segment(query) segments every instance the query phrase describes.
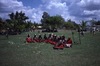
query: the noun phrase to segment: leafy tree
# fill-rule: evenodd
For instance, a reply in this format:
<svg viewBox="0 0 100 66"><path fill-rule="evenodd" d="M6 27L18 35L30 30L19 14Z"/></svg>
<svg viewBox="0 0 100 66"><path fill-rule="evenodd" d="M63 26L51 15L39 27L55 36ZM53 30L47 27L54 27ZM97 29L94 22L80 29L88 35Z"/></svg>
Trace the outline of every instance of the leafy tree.
<svg viewBox="0 0 100 66"><path fill-rule="evenodd" d="M33 24L36 29L38 25L38 23L34 22Z"/></svg>
<svg viewBox="0 0 100 66"><path fill-rule="evenodd" d="M11 27L9 28L13 28L15 30L20 29L18 30L22 30L22 26L23 28L24 29L23 25L24 27L25 25L25 23L28 18L28 17L24 15L26 14L21 11L21 12L16 11L16 13L13 13L13 12L10 14L9 15L10 19L6 20L10 25Z"/></svg>
<svg viewBox="0 0 100 66"><path fill-rule="evenodd" d="M58 15L54 16L50 16L47 12L44 12L42 17L41 22L44 28L57 28L61 26L65 21L63 17L62 19L62 16Z"/></svg>
<svg viewBox="0 0 100 66"><path fill-rule="evenodd" d="M0 30L8 28L7 27L7 23L6 25L5 19L4 21L1 17L0 20Z"/></svg>
<svg viewBox="0 0 100 66"><path fill-rule="evenodd" d="M2 29L4 23L3 22L2 18L0 18L0 29Z"/></svg>
<svg viewBox="0 0 100 66"><path fill-rule="evenodd" d="M30 21L27 21L26 29L27 28L32 28L30 27L34 24Z"/></svg>
<svg viewBox="0 0 100 66"><path fill-rule="evenodd" d="M66 22L65 24L65 28L68 29L73 29L74 27L73 23L71 22Z"/></svg>
<svg viewBox="0 0 100 66"><path fill-rule="evenodd" d="M45 27L47 26L47 23L45 23L49 20L47 19L51 16L46 12L43 12L43 13L42 17L41 22L44 28Z"/></svg>
<svg viewBox="0 0 100 66"><path fill-rule="evenodd" d="M68 21L64 23L64 27L67 29L75 29L76 27L75 28L76 24L76 23L72 21L71 20L70 18Z"/></svg>
<svg viewBox="0 0 100 66"><path fill-rule="evenodd" d="M65 22L64 18L61 17L63 16L58 15L54 16L51 16L49 21L51 22L49 22L52 27L53 28L57 28L61 27L64 23Z"/></svg>
<svg viewBox="0 0 100 66"><path fill-rule="evenodd" d="M86 21L82 21L80 25L81 25L82 30L86 29L87 23Z"/></svg>

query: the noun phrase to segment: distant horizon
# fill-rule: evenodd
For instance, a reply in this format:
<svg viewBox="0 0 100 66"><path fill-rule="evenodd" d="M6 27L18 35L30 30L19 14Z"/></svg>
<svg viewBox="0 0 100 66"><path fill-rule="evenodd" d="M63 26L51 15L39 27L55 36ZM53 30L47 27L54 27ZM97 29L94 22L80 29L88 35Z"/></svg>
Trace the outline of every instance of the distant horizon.
<svg viewBox="0 0 100 66"><path fill-rule="evenodd" d="M74 21L79 24L81 22L79 21L86 20L84 21L89 20L90 20L94 18L96 18L96 20L100 20L100 0L69 0L71 1L67 0L0 0L0 17L4 19L7 19L8 18L8 14L14 12L19 11L23 11L26 15L27 16L29 17L29 20L33 21L31 22L41 23L40 21L42 17L43 13L43 12L47 12L48 14L52 16L57 15L61 15L65 20L66 22L68 19L72 19L70 20Z"/></svg>

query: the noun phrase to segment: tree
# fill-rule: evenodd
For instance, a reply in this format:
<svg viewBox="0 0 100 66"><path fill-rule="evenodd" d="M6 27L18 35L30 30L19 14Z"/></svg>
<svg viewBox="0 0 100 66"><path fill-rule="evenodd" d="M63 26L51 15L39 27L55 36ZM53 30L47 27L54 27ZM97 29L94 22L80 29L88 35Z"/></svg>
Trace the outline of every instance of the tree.
<svg viewBox="0 0 100 66"><path fill-rule="evenodd" d="M48 19L50 16L47 12L43 12L43 13L42 17L41 22L44 28L46 27L47 23L46 23Z"/></svg>
<svg viewBox="0 0 100 66"><path fill-rule="evenodd" d="M76 23L72 21L71 20L70 18L68 21L64 23L64 27L67 29L75 29L76 27L75 28L76 24Z"/></svg>
<svg viewBox="0 0 100 66"><path fill-rule="evenodd" d="M20 27L25 26L26 21L28 18L28 17L24 15L26 14L21 11L21 12L16 11L16 13L13 13L13 12L10 14L9 15L10 19L6 20L7 22L8 20L8 24L9 23L11 27L10 28L14 30L22 30L22 28ZM23 27L23 29L24 29L24 28Z"/></svg>
<svg viewBox="0 0 100 66"><path fill-rule="evenodd" d="M38 25L38 23L34 22L33 24L36 29Z"/></svg>
<svg viewBox="0 0 100 66"><path fill-rule="evenodd" d="M50 24L52 27L53 28L57 28L61 27L64 23L65 21L63 17L59 15L55 15L57 16L51 16L50 23Z"/></svg>
<svg viewBox="0 0 100 66"><path fill-rule="evenodd" d="M82 21L80 25L81 25L82 30L85 30L86 29L87 23L86 21Z"/></svg>
<svg viewBox="0 0 100 66"><path fill-rule="evenodd" d="M3 22L2 18L0 18L0 29L2 29L4 23Z"/></svg>
<svg viewBox="0 0 100 66"><path fill-rule="evenodd" d="M0 30L8 28L7 27L5 20L4 21L1 17L0 19Z"/></svg>
<svg viewBox="0 0 100 66"><path fill-rule="evenodd" d="M27 21L26 29L27 28L32 28L30 27L34 24L30 21Z"/></svg>
<svg viewBox="0 0 100 66"><path fill-rule="evenodd" d="M50 16L47 12L44 12L42 17L41 22L44 28L57 28L61 26L65 21L63 17L59 15L54 16Z"/></svg>

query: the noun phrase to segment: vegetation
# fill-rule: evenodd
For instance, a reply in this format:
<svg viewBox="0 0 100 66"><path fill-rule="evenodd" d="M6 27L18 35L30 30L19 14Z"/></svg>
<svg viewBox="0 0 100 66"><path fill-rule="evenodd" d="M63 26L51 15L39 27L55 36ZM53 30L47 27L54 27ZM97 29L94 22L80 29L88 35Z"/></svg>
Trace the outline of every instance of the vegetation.
<svg viewBox="0 0 100 66"><path fill-rule="evenodd" d="M83 31L87 26L87 21L83 21L79 24L75 23L75 21L73 21L70 19L66 21L65 21L63 17L59 15L51 16L46 12L43 12L42 18L41 19L41 23L37 24L39 23L35 22L34 23L30 21L32 20L28 20L30 19L25 15L26 14L21 11L21 12L16 11L15 13L13 12L8 15L10 19L2 20L4 19L0 18L0 32L3 30L7 30L8 27L9 29L14 31L17 32L28 31L34 28L37 28L37 26L42 26L42 28L49 29L47 28L51 29L60 28L65 28L71 30L69 29L74 30L82 28ZM92 19L91 21L90 19L91 25L92 26L95 24L99 24L100 22L100 21L96 21Z"/></svg>
<svg viewBox="0 0 100 66"><path fill-rule="evenodd" d="M42 17L41 22L42 23L44 28L58 28L63 25L64 21L65 22L64 18L61 17L63 16L58 15L54 16L50 16L47 12L44 12Z"/></svg>

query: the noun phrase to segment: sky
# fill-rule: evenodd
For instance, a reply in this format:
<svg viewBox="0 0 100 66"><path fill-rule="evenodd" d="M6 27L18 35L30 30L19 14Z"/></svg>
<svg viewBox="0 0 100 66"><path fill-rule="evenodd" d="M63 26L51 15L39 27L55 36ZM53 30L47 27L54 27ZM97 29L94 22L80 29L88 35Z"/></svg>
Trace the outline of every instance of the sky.
<svg viewBox="0 0 100 66"><path fill-rule="evenodd" d="M98 21L100 18L100 0L0 0L0 17L3 17L1 18L6 19L10 17L7 15L13 12L19 11L23 11L26 15L27 16L29 17L29 21L30 20L33 22L41 23L40 21L42 17L43 13L43 12L47 12L48 14L52 16L56 15L60 15L67 21L69 19L70 19L76 22L77 23L78 23L82 20L90 20L94 18L96 18Z"/></svg>

